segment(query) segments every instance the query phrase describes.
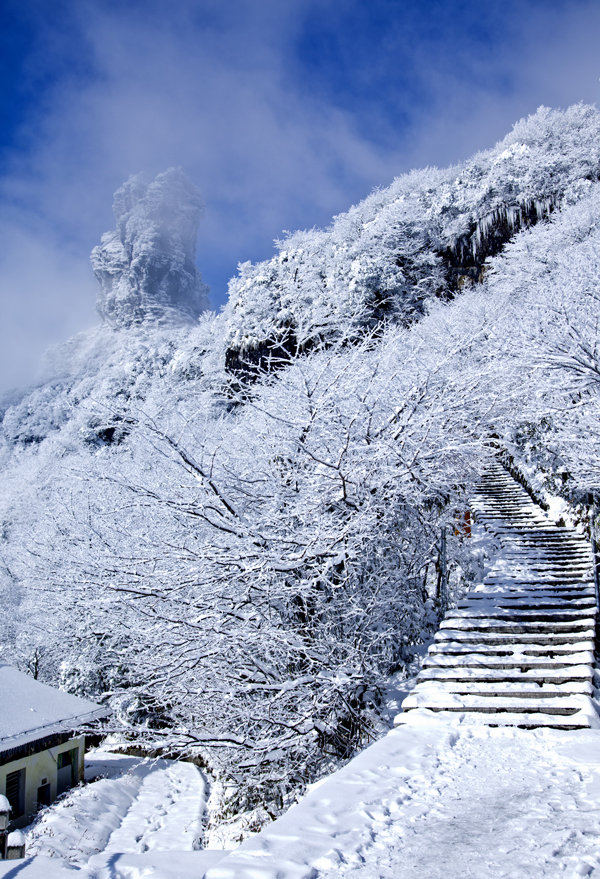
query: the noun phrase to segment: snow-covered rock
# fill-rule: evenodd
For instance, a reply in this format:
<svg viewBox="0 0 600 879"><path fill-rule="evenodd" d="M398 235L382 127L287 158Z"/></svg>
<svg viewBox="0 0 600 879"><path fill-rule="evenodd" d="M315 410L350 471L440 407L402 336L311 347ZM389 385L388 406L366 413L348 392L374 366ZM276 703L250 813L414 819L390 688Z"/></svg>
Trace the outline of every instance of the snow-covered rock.
<svg viewBox="0 0 600 879"><path fill-rule="evenodd" d="M97 307L102 318L113 327L125 327L146 323L179 322L193 320L208 307L207 292L195 263L197 228L202 209L200 194L181 169L171 168L150 181L143 175L132 176L115 194L113 206L116 222L116 230L103 234L101 244L93 249L91 256L92 267L101 287Z"/></svg>

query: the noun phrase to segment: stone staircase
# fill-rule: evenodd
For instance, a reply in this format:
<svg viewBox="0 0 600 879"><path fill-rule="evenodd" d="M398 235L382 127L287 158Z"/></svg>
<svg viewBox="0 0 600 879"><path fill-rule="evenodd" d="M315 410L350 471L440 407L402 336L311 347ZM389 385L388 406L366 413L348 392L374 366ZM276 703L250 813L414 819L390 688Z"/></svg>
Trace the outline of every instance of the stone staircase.
<svg viewBox="0 0 600 879"><path fill-rule="evenodd" d="M599 725L592 700L596 611L591 552L588 542L573 530L558 527L546 516L525 491L499 463L487 468L472 504L476 520L496 535L502 548L486 579L449 611L442 622L411 693L404 701L396 724L415 721L427 711L459 720L497 726L582 728Z"/></svg>

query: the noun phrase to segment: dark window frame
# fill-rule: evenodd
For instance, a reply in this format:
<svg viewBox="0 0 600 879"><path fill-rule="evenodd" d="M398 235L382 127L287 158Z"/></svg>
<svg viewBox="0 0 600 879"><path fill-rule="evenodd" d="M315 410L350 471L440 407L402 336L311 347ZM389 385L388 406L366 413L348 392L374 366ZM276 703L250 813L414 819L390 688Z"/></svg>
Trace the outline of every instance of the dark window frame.
<svg viewBox="0 0 600 879"><path fill-rule="evenodd" d="M5 782L5 792L11 806L10 818L13 820L20 818L25 814L25 795L26 767L22 767L7 774Z"/></svg>

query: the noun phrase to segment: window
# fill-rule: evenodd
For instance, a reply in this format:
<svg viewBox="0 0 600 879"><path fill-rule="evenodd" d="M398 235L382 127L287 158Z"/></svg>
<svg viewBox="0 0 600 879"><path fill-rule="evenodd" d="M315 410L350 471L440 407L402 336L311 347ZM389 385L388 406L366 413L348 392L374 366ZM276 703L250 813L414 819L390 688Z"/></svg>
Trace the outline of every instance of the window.
<svg viewBox="0 0 600 879"><path fill-rule="evenodd" d="M59 753L57 757L57 795L61 794L70 788L76 783L78 775L77 771L79 752L78 747L70 750Z"/></svg>
<svg viewBox="0 0 600 879"><path fill-rule="evenodd" d="M66 767L72 767L76 761L78 754L78 749L73 749L60 753L57 758L57 769L60 770Z"/></svg>
<svg viewBox="0 0 600 879"><path fill-rule="evenodd" d="M13 820L23 815L25 810L25 768L8 773L6 777L6 796L11 806L10 818Z"/></svg>

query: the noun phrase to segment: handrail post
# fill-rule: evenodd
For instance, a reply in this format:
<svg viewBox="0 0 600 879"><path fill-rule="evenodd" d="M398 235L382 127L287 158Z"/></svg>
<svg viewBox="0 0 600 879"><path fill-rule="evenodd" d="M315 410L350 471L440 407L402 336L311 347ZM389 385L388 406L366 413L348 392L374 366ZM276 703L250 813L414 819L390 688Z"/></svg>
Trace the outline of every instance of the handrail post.
<svg viewBox="0 0 600 879"><path fill-rule="evenodd" d="M592 510L591 514L590 533L593 562L595 597L596 621L596 640L598 637L599 620L600 610L600 556L598 546L598 538L596 522L598 515L598 511L595 493L591 493L591 506Z"/></svg>
<svg viewBox="0 0 600 879"><path fill-rule="evenodd" d="M438 602L440 617L444 617L448 608L448 588L447 565L446 530L446 526L442 526L440 534L439 559L439 575L438 598Z"/></svg>

